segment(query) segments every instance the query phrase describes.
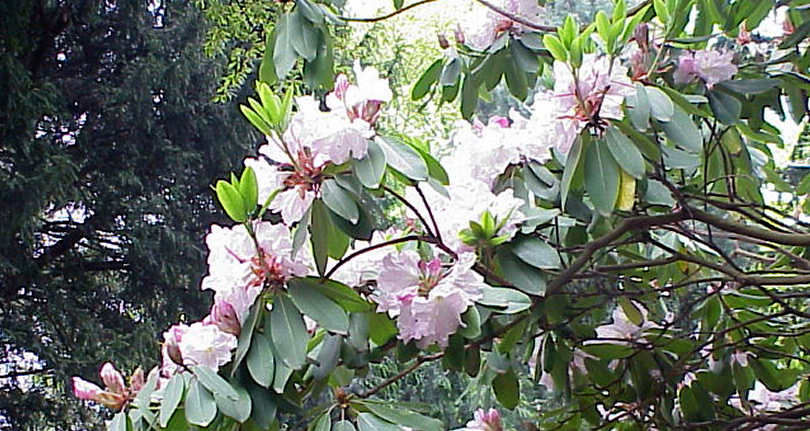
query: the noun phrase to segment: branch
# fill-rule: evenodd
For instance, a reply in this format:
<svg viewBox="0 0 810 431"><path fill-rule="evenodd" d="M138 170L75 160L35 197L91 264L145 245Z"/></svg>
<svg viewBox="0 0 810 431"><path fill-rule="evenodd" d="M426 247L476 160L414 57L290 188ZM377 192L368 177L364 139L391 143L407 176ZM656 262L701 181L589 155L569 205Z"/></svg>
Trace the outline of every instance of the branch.
<svg viewBox="0 0 810 431"><path fill-rule="evenodd" d="M372 23L386 20L405 12L411 9L425 4L434 2L439 0L421 0L406 6L405 6L393 12L380 16L376 17L360 18L355 18L342 16L338 16L339 19L348 22L353 22Z"/></svg>
<svg viewBox="0 0 810 431"><path fill-rule="evenodd" d="M629 231L639 231L648 229L652 227L676 222L685 220L689 218L689 214L682 210L673 213L657 216L644 216L628 218L621 221L615 229L607 234L594 240L585 247L579 257L571 263L571 265L557 275L547 286L547 296L556 292L573 279L577 272L582 269L596 252L612 243Z"/></svg>

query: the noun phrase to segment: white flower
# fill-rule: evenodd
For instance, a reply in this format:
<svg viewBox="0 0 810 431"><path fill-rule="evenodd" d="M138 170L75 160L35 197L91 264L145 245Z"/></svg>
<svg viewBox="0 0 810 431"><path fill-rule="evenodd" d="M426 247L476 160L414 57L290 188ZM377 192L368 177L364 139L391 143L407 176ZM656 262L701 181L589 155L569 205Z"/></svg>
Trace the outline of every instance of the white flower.
<svg viewBox="0 0 810 431"><path fill-rule="evenodd" d="M557 147L562 153L567 153L577 136L587 124L603 119L621 119L623 115L621 107L625 97L635 93L635 88L628 76L628 69L615 61L612 66L608 57L598 57L594 54L586 54L575 78L568 64L556 61L554 65L555 84L552 92L536 96L541 99L552 98L554 105L539 105L544 107L553 106L553 110L550 114L555 118L558 138ZM542 113L536 107L535 112Z"/></svg>
<svg viewBox="0 0 810 431"><path fill-rule="evenodd" d="M214 224L206 240L210 252L208 257L209 273L202 281L202 289L212 289L215 293L215 301L232 304L240 322L244 322L247 313L266 283L282 283L292 276L305 276L308 272L307 266L292 259L292 248L289 229L284 225L258 221L253 227L256 238L255 243L243 225L238 225L228 229Z"/></svg>
<svg viewBox="0 0 810 431"><path fill-rule="evenodd" d="M499 35L505 32L519 33L532 31L532 29L501 14L483 5L475 4L470 12L462 16L459 22L467 44L475 49L482 50L490 46ZM545 9L539 6L537 0L491 0L492 4L502 10L525 21L535 24L541 24L545 15Z"/></svg>
<svg viewBox="0 0 810 431"><path fill-rule="evenodd" d="M702 50L694 52L687 52L682 54L679 59L679 64L673 76L676 83L688 83L700 78L706 83L707 87L711 88L716 84L731 79L737 72L737 66L733 64L734 52L728 51L722 53L716 50Z"/></svg>
<svg viewBox="0 0 810 431"><path fill-rule="evenodd" d="M482 297L481 290L485 285L481 276L472 270L475 260L475 255L471 253L462 254L449 270L442 267L442 263L437 259L427 262L421 260L416 252L408 250L401 252L392 252L383 259L383 264L377 282L377 288L372 296L373 300L378 303L378 312L386 312L393 317L398 317L399 338L406 342L414 339L421 348L426 348L435 343L443 348L447 346L449 336L455 332L461 323L461 314L471 305Z"/></svg>
<svg viewBox="0 0 810 431"><path fill-rule="evenodd" d="M189 366L204 366L216 370L222 365L228 363L231 359L231 351L237 347L237 338L233 335L221 331L214 325L207 325L201 322L197 322L189 326L178 345L182 356L184 365Z"/></svg>
<svg viewBox="0 0 810 431"><path fill-rule="evenodd" d="M638 304L635 304L642 317L642 321L640 325L631 322L621 306L617 306L612 313L613 323L600 326L596 328L597 336L600 342L605 342L610 344L629 345L633 342L639 342L643 340L644 332L649 329L660 328L660 326L652 322L647 319L647 310Z"/></svg>

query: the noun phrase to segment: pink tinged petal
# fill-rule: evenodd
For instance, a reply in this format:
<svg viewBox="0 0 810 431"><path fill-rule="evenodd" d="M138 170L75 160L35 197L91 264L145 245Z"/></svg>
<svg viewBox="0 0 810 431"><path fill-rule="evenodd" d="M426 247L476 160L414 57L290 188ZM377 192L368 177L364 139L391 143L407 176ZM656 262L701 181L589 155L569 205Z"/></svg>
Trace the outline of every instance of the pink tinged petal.
<svg viewBox="0 0 810 431"><path fill-rule="evenodd" d="M334 95L339 99L343 100L346 92L350 84L348 79L346 75L341 73L337 76L335 80Z"/></svg>
<svg viewBox="0 0 810 431"><path fill-rule="evenodd" d="M306 211L311 205L315 197L314 193L310 191L300 192L298 188L291 188L278 194L269 207L274 212L280 212L285 225L290 226L299 221L303 216Z"/></svg>
<svg viewBox="0 0 810 431"><path fill-rule="evenodd" d="M223 301L219 302L215 302L211 310L210 317L213 323L222 331L234 335L238 337L241 331L241 325L235 309L229 302Z"/></svg>
<svg viewBox="0 0 810 431"><path fill-rule="evenodd" d="M183 365L182 353L179 346L182 341L184 334L188 331L189 327L184 324L178 324L173 326L163 334L164 342L163 347L164 367L169 363L173 363L177 365ZM167 358L170 361L166 361Z"/></svg>
<svg viewBox="0 0 810 431"><path fill-rule="evenodd" d="M74 396L80 399L85 400L97 400L103 391L100 387L79 377L72 377L73 392Z"/></svg>
<svg viewBox="0 0 810 431"><path fill-rule="evenodd" d="M207 325L199 322L191 325L183 336L183 338L179 345L183 360L184 365L189 366L205 366L216 370L222 365L228 363L231 359L231 351L237 347L237 340L235 336L221 331L215 326Z"/></svg>
<svg viewBox="0 0 810 431"><path fill-rule="evenodd" d="M136 394L140 392L145 384L145 377L143 369L144 368L138 367L133 373L130 379L130 388L132 393Z"/></svg>
<svg viewBox="0 0 810 431"><path fill-rule="evenodd" d="M123 376L109 361L101 367L100 375L108 390L114 393L121 394L125 394L126 390L126 387Z"/></svg>

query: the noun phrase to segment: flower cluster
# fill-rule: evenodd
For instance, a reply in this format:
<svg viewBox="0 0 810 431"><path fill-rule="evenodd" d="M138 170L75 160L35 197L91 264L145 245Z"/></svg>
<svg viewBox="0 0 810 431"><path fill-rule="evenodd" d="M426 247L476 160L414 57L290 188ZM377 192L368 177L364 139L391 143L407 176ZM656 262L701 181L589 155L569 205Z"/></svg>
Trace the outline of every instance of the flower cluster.
<svg viewBox="0 0 810 431"><path fill-rule="evenodd" d="M298 260L293 259L289 228L283 225L266 222L257 222L252 225L252 235L244 224L230 228L213 225L206 239L209 250L209 274L202 280L202 288L214 290L214 303L210 315L201 321L190 325L180 324L174 326L164 333L162 376L167 377L189 366L203 366L216 369L230 361L232 350L236 348L238 335L249 310L261 292L267 289L281 288L286 280L294 276L306 276L310 269Z"/></svg>
<svg viewBox="0 0 810 431"><path fill-rule="evenodd" d="M139 393L145 383L144 372L140 367L131 375L129 387L125 384L123 376L111 363L107 362L102 367L100 371L100 376L106 388L102 389L97 385L87 381L79 377L72 377L73 395L80 399L93 401L113 410L120 410Z"/></svg>
<svg viewBox="0 0 810 431"><path fill-rule="evenodd" d="M548 135L556 137L556 146L562 153L567 153L582 130L588 126L600 126L605 119L623 119L622 105L624 98L635 93L635 88L628 75L628 68L604 56L600 57L594 54L588 54L583 57L581 68L573 69L565 63L555 62L554 67L555 81L553 91L539 94L532 109L536 113L547 113L540 118L552 123L556 133Z"/></svg>
<svg viewBox="0 0 810 431"><path fill-rule="evenodd" d="M702 50L694 52L685 52L680 56L678 67L674 73L674 79L676 83L688 83L693 82L699 79L705 83L707 87L711 88L716 84L731 79L737 72L737 66L733 64L733 53L729 51L722 52L715 50Z"/></svg>
<svg viewBox="0 0 810 431"><path fill-rule="evenodd" d="M260 202L267 200L274 192L278 192L268 208L272 211L280 213L285 224L290 225L299 221L319 193L323 169L329 164L341 165L352 159L361 159L367 155L368 141L375 133L373 127L379 116L382 104L391 100L392 94L386 79L381 79L376 69L369 67L363 69L357 62L354 67L357 84L350 84L345 74L337 77L334 91L327 95L324 107L315 97L296 98L297 109L286 132L280 138L268 136L268 143L259 149L262 159L249 158L244 163L256 171L260 189Z"/></svg>
<svg viewBox="0 0 810 431"><path fill-rule="evenodd" d="M414 340L420 348L426 348L435 343L443 348L447 346L450 334L455 333L461 323L461 316L473 303L481 298L481 290L485 285L483 278L472 270L475 260L475 255L471 253L461 254L455 263L448 268L437 258L429 261L422 260L417 252L410 250L399 252L391 252L382 260L382 268L377 279L377 288L371 298L378 303L378 312L386 312L393 317L397 317L397 325L399 329L399 338L406 342Z"/></svg>
<svg viewBox="0 0 810 431"><path fill-rule="evenodd" d="M481 50L490 46L498 36L506 32L520 33L532 30L509 17L515 17L522 21L538 24L543 23L542 19L546 14L544 8L539 6L537 0L491 0L491 5L507 14L500 13L487 6L475 4L473 10L464 16L460 23L465 42L472 47Z"/></svg>

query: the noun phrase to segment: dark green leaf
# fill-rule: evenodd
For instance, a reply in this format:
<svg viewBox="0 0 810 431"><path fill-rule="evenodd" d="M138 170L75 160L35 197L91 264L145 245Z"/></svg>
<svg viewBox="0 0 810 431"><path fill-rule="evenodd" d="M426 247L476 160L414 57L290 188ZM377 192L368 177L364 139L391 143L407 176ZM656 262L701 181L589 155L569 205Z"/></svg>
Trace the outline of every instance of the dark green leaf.
<svg viewBox="0 0 810 431"><path fill-rule="evenodd" d="M437 82L442 72L442 60L440 59L431 64L417 81L414 85L411 95L412 100L418 100L424 97L430 90L433 84Z"/></svg>
<svg viewBox="0 0 810 431"><path fill-rule="evenodd" d="M644 158L638 148L622 133L616 128L612 127L607 129L605 136L605 141L613 157L625 172L637 179L643 178L646 174Z"/></svg>
<svg viewBox="0 0 810 431"><path fill-rule="evenodd" d="M238 399L239 395L234 389L231 384L220 376L212 369L204 366L197 366L192 368L192 370L197 377L200 383L215 395L220 395L234 400Z"/></svg>
<svg viewBox="0 0 810 431"><path fill-rule="evenodd" d="M742 103L735 97L716 90L709 90L708 94L709 104L713 112L719 121L726 125L732 125L739 122L742 109Z"/></svg>
<svg viewBox="0 0 810 431"><path fill-rule="evenodd" d="M349 327L349 318L343 308L331 299L323 295L319 290L305 286L298 286L290 285L288 291L293 302L301 312L313 319L326 329L332 332L347 335Z"/></svg>
<svg viewBox="0 0 810 431"><path fill-rule="evenodd" d="M288 281L289 290L298 289L313 289L330 298L341 306L345 310L351 312L367 312L374 309L374 305L364 299L351 288L341 283L330 280L321 281L319 278L307 277L309 278L293 278Z"/></svg>
<svg viewBox="0 0 810 431"><path fill-rule="evenodd" d="M651 116L657 120L665 123L671 121L674 111L674 105L669 96L657 87L649 86L645 88L649 100Z"/></svg>
<svg viewBox="0 0 810 431"><path fill-rule="evenodd" d="M741 79L739 80L730 80L719 83L717 87L729 90L736 93L747 95L760 94L768 91L774 88L779 84L779 80L775 79Z"/></svg>
<svg viewBox="0 0 810 431"><path fill-rule="evenodd" d="M214 393L214 398L218 408L224 415L233 418L239 423L243 423L249 419L252 408L252 403L250 395L247 390L240 386L233 385L233 389L238 393L238 398L234 399Z"/></svg>
<svg viewBox="0 0 810 431"><path fill-rule="evenodd" d="M368 152L365 158L359 160L355 159L352 160L353 169L356 177L365 187L373 189L378 187L385 172L386 164L386 158L384 152L376 142L370 140L368 143Z"/></svg>
<svg viewBox="0 0 810 431"><path fill-rule="evenodd" d="M380 138L378 142L385 154L388 165L412 180L423 181L427 179L429 174L428 168L425 162L418 152L408 145L391 138L384 139Z"/></svg>
<svg viewBox="0 0 810 431"><path fill-rule="evenodd" d="M355 225L359 219L359 210L355 202L350 193L341 187L332 179L328 179L322 183L321 191L323 201L329 209Z"/></svg>
<svg viewBox="0 0 810 431"><path fill-rule="evenodd" d="M510 245L510 251L523 261L537 268L546 269L558 269L561 264L559 255L557 251L547 243L535 237L521 236L512 241Z"/></svg>
<svg viewBox="0 0 810 431"><path fill-rule="evenodd" d="M664 131L669 139L678 146L694 153L700 152L703 147L703 139L700 131L687 113L679 107L676 107L672 116L671 121L658 123Z"/></svg>
<svg viewBox="0 0 810 431"><path fill-rule="evenodd" d="M605 359L611 359L609 360L626 358L633 354L634 350L631 346L606 342L607 343L593 344L587 344L582 347L583 351L598 358Z"/></svg>
<svg viewBox="0 0 810 431"><path fill-rule="evenodd" d="M613 211L619 191L619 172L618 167L606 144L603 140L598 140L588 148L585 160L585 187L596 210L603 216L609 216Z"/></svg>
<svg viewBox="0 0 810 431"><path fill-rule="evenodd" d="M254 381L263 387L267 388L271 386L273 381L275 366L272 345L268 333L257 333L254 337L248 353L246 361L248 369ZM269 329L265 327L265 332Z"/></svg>
<svg viewBox="0 0 810 431"><path fill-rule="evenodd" d="M297 369L304 365L306 357L308 337L303 318L291 300L286 296L278 296L274 302L273 307L269 314L269 320L272 340L276 355L288 366L293 369Z"/></svg>
<svg viewBox="0 0 810 431"><path fill-rule="evenodd" d="M291 18L291 14L287 13L279 17L274 31L276 35L275 45L273 51L273 60L275 67L276 75L281 79L285 78L295 64L297 57L292 40L294 36L293 34L294 30L290 24Z"/></svg>
<svg viewBox="0 0 810 431"><path fill-rule="evenodd" d="M289 15L288 25L289 25L288 31L292 33L291 42L293 47L298 54L305 59L310 61L314 59L317 53L318 45L318 32L306 18L300 12L302 8L298 8Z"/></svg>
<svg viewBox="0 0 810 431"><path fill-rule="evenodd" d="M345 420L341 420L333 425L332 430L333 431L357 431L353 424L349 421Z"/></svg>
<svg viewBox="0 0 810 431"><path fill-rule="evenodd" d="M500 287L487 287L482 290L483 298L477 302L485 306L497 308L499 313L506 314L511 314L518 313L527 309L531 306L531 299L525 294L519 291L513 289Z"/></svg>
<svg viewBox="0 0 810 431"><path fill-rule="evenodd" d="M444 428L442 421L400 408L392 408L384 405L368 402L363 404L373 413L377 416L383 419L396 424L409 427L419 431L442 431Z"/></svg>
<svg viewBox="0 0 810 431"><path fill-rule="evenodd" d="M492 386L498 401L502 406L508 409L513 409L518 405L520 398L520 388L518 379L513 369L509 368L506 373L499 374L493 379Z"/></svg>
<svg viewBox="0 0 810 431"><path fill-rule="evenodd" d="M360 413L357 419L358 431L401 431L400 427L397 425L384 420L371 413Z"/></svg>

